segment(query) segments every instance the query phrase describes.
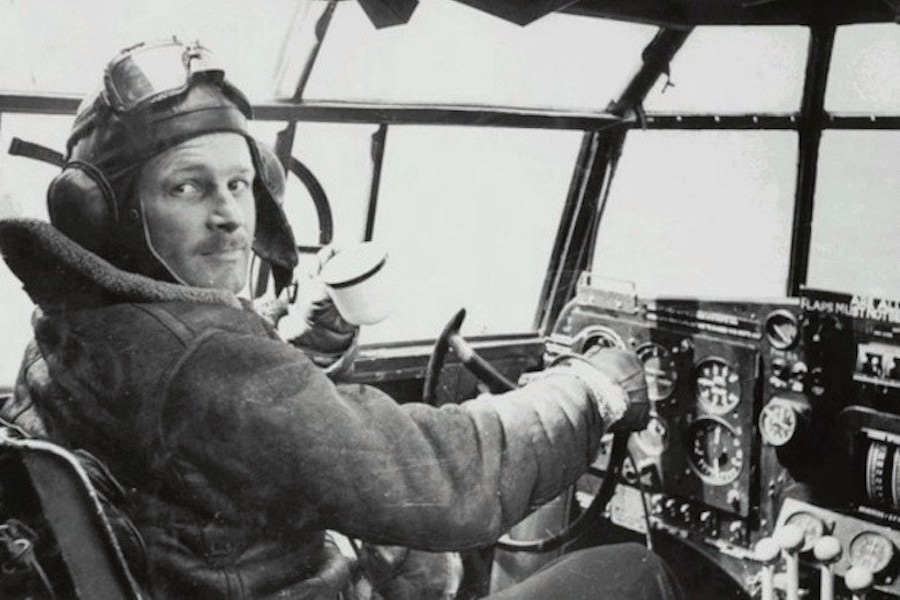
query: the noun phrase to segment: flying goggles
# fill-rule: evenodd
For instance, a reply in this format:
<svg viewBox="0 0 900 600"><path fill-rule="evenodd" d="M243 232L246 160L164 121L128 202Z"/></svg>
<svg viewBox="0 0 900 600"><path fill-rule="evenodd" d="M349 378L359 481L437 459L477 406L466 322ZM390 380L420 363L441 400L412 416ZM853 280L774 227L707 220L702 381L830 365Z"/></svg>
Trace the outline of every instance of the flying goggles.
<svg viewBox="0 0 900 600"><path fill-rule="evenodd" d="M224 71L213 53L196 42L192 44L185 44L174 37L172 39L153 43L142 43L125 49L108 64L104 76L105 93L101 96L112 110L121 114L127 114L172 97L176 97L186 92L193 81L201 80L215 83L230 95L242 112L249 116L251 112L249 102L240 91L225 80Z"/></svg>

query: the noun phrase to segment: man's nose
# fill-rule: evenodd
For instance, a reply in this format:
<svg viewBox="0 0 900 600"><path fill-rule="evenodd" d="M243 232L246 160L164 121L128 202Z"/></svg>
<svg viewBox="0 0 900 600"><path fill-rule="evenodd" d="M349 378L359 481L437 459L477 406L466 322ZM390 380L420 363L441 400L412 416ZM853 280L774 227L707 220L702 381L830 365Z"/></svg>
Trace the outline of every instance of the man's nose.
<svg viewBox="0 0 900 600"><path fill-rule="evenodd" d="M231 191L226 186L217 186L212 196L213 206L210 215L210 227L230 233L236 230L243 224L244 216L239 201Z"/></svg>

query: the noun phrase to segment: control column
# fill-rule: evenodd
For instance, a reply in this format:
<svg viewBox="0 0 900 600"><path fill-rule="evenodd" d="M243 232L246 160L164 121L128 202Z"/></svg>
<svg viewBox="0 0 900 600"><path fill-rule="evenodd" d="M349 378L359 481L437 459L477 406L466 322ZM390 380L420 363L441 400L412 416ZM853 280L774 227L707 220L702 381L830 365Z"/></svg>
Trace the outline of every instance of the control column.
<svg viewBox="0 0 900 600"><path fill-rule="evenodd" d="M761 600L775 600L774 583L774 575L775 563L779 557L781 548L778 543L771 537L766 537L759 540L755 547L755 558L762 564L761 579Z"/></svg>
<svg viewBox="0 0 900 600"><path fill-rule="evenodd" d="M852 600L865 600L867 593L871 588L873 584L873 575L871 571L863 567L855 566L847 571L844 578L845 585L852 595Z"/></svg>
<svg viewBox="0 0 900 600"><path fill-rule="evenodd" d="M788 524L775 531L774 538L783 552L785 560L786 580L785 584L786 600L799 600L799 553L804 541L804 531L797 526Z"/></svg>
<svg viewBox="0 0 900 600"><path fill-rule="evenodd" d="M842 550L841 545L838 539L832 536L824 536L816 541L813 550L814 556L819 565L821 575L820 594L820 600L834 600L834 577L833 566L840 558L842 554Z"/></svg>

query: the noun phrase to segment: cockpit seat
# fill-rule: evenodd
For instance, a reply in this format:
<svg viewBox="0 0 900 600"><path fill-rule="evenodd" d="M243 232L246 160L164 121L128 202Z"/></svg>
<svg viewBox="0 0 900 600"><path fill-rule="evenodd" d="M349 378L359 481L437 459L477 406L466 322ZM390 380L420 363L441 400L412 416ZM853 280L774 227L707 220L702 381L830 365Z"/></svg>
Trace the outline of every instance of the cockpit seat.
<svg viewBox="0 0 900 600"><path fill-rule="evenodd" d="M100 497L79 457L64 448L48 442L30 438L15 426L0 421L0 576L0 598L141 599L140 589L126 564L123 553L104 510Z"/></svg>

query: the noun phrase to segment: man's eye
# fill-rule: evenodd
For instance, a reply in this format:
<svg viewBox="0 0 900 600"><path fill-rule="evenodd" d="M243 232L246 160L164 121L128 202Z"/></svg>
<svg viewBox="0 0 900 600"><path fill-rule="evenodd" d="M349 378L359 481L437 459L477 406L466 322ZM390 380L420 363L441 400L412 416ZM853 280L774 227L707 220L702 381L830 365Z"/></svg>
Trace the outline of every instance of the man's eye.
<svg viewBox="0 0 900 600"><path fill-rule="evenodd" d="M199 186L192 182L182 182L172 187L171 194L175 196L192 196L200 192Z"/></svg>
<svg viewBox="0 0 900 600"><path fill-rule="evenodd" d="M233 192L242 192L250 188L250 183L247 179L241 178L237 178L229 181L229 190Z"/></svg>

